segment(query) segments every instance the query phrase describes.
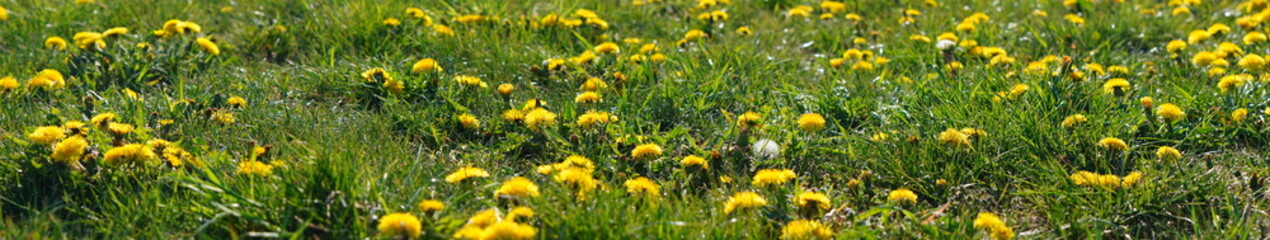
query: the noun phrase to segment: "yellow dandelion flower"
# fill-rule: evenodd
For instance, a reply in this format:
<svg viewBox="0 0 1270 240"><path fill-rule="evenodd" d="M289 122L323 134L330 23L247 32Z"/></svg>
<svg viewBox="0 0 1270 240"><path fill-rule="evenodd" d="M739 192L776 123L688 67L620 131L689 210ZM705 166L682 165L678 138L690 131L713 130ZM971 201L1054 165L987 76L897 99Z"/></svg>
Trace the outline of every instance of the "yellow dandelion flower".
<svg viewBox="0 0 1270 240"><path fill-rule="evenodd" d="M481 124L479 120L473 115L465 113L458 116L458 120L461 126L465 129L471 130L478 129Z"/></svg>
<svg viewBox="0 0 1270 240"><path fill-rule="evenodd" d="M53 144L66 137L65 130L64 128L57 126L45 126L36 128L32 133L26 135L28 139L39 144L45 144L43 145Z"/></svg>
<svg viewBox="0 0 1270 240"><path fill-rule="evenodd" d="M445 209L445 204L438 200L431 199L427 199L422 201L417 204L417 207L420 211L428 213L433 212L440 211Z"/></svg>
<svg viewBox="0 0 1270 240"><path fill-rule="evenodd" d="M706 33L700 30L693 29L693 30L688 31L684 36L684 40L690 41L694 41L708 36Z"/></svg>
<svg viewBox="0 0 1270 240"><path fill-rule="evenodd" d="M0 92L6 92L11 91L17 89L20 85L20 83L14 77L10 76L6 76L4 77L0 77Z"/></svg>
<svg viewBox="0 0 1270 240"><path fill-rule="evenodd" d="M1184 118L1186 115L1181 108L1176 105L1170 103L1160 104L1155 113L1159 116L1169 121L1176 121Z"/></svg>
<svg viewBox="0 0 1270 240"><path fill-rule="evenodd" d="M416 216L405 213L394 213L381 217L377 228L382 236L395 237L403 237L413 239L419 237L422 233L423 227L421 222Z"/></svg>
<svg viewBox="0 0 1270 240"><path fill-rule="evenodd" d="M1127 143L1121 139L1113 137L1108 137L1102 139L1098 141L1098 146L1106 149L1115 151L1122 152L1128 149Z"/></svg>
<svg viewBox="0 0 1270 240"><path fill-rule="evenodd" d="M536 108L524 114L523 120L525 124L529 129L534 130L539 130L548 127L556 125L556 114L546 110L542 108Z"/></svg>
<svg viewBox="0 0 1270 240"><path fill-rule="evenodd" d="M501 221L496 223L495 223L484 229L479 238L479 239L484 240L488 239L493 240L493 239L524 240L533 239L537 233L537 229L529 225L512 221Z"/></svg>
<svg viewBox="0 0 1270 240"><path fill-rule="evenodd" d="M431 58L425 58L418 61L412 65L412 72L417 74L424 73L434 73L443 71L443 68L439 65L437 61Z"/></svg>
<svg viewBox="0 0 1270 240"><path fill-rule="evenodd" d="M746 191L742 192L738 192L729 197L723 206L725 206L724 213L730 213L739 209L752 209L762 207L767 205L767 200L760 195L753 192Z"/></svg>
<svg viewBox="0 0 1270 240"><path fill-rule="evenodd" d="M399 19L395 18L388 18L382 21L382 23L383 25L391 27L396 27L400 25L401 23L401 21Z"/></svg>
<svg viewBox="0 0 1270 240"><path fill-rule="evenodd" d="M48 48L59 50L65 50L68 44L66 40L60 37L59 37L53 36L55 37L50 37L45 40L44 42L44 46Z"/></svg>
<svg viewBox="0 0 1270 240"><path fill-rule="evenodd" d="M483 169L474 167L463 167L450 174L446 176L445 181L449 183L455 183L463 181L467 179L474 178L482 178L490 176L488 172Z"/></svg>
<svg viewBox="0 0 1270 240"><path fill-rule="evenodd" d="M1105 82L1102 87L1104 93L1113 94L1119 96L1121 96L1131 89L1131 85L1126 79L1122 78L1112 78Z"/></svg>
<svg viewBox="0 0 1270 240"><path fill-rule="evenodd" d="M246 175L252 175L260 177L267 177L272 175L274 166L269 164L258 161L252 160L245 160L247 161L242 161L238 164L236 172L237 174Z"/></svg>
<svg viewBox="0 0 1270 240"><path fill-rule="evenodd" d="M624 182L627 192L633 195L644 196L652 198L656 198L660 196L660 186L653 181L645 177L636 177L638 178L631 179Z"/></svg>
<svg viewBox="0 0 1270 240"><path fill-rule="evenodd" d="M691 167L695 166L704 169L709 169L709 165L707 160L703 158L695 155L689 155L680 160L680 164L686 167Z"/></svg>
<svg viewBox="0 0 1270 240"><path fill-rule="evenodd" d="M810 192L803 192L795 197L793 201L794 206L800 209L808 209L813 210L826 211L831 208L832 203L828 196L822 193Z"/></svg>
<svg viewBox="0 0 1270 240"><path fill-rule="evenodd" d="M602 102L602 97L597 93L592 91L588 91L578 94L575 98L575 103L582 104L590 104Z"/></svg>
<svg viewBox="0 0 1270 240"><path fill-rule="evenodd" d="M1131 172L1122 179L1121 184L1122 186L1127 187L1131 187L1140 183L1143 176L1142 172L1136 171L1132 171L1134 172Z"/></svg>
<svg viewBox="0 0 1270 240"><path fill-rule="evenodd" d="M209 54L214 55L220 55L221 51L217 44L209 39L205 37L200 37L195 40L198 46L202 49Z"/></svg>
<svg viewBox="0 0 1270 240"><path fill-rule="evenodd" d="M1230 116L1230 120L1234 122L1243 122L1246 118L1249 112L1246 108L1240 108L1233 111Z"/></svg>
<svg viewBox="0 0 1270 240"><path fill-rule="evenodd" d="M749 127L753 127L758 126L762 124L762 116L757 113L753 112L746 112L737 117L737 124L742 126Z"/></svg>
<svg viewBox="0 0 1270 240"><path fill-rule="evenodd" d="M1222 93L1228 93L1241 87L1244 86L1250 77L1246 77L1241 75L1232 75L1230 76L1222 77L1219 82L1218 86Z"/></svg>
<svg viewBox="0 0 1270 240"><path fill-rule="evenodd" d="M612 42L605 42L601 44L596 46L593 50L598 53L603 54L612 54L617 53L620 51L620 47L616 44Z"/></svg>
<svg viewBox="0 0 1270 240"><path fill-rule="evenodd" d="M135 129L134 125L122 123L114 122L110 122L107 126L107 130L114 135L119 136L126 135L130 133Z"/></svg>
<svg viewBox="0 0 1270 240"><path fill-rule="evenodd" d="M495 197L502 198L525 198L536 197L540 195L538 186L528 179L523 177L515 177L513 178L502 183L502 184L494 193Z"/></svg>
<svg viewBox="0 0 1270 240"><path fill-rule="evenodd" d="M829 226L816 220L795 220L786 224L782 227L781 232L780 239L785 240L825 239L833 239L835 234Z"/></svg>
<svg viewBox="0 0 1270 240"><path fill-rule="evenodd" d="M1087 119L1084 115L1080 114L1074 114L1067 117L1062 121L1061 126L1067 128L1071 128L1076 126L1087 121Z"/></svg>
<svg viewBox="0 0 1270 240"><path fill-rule="evenodd" d="M801 115L798 119L798 126L801 130L809 132L815 132L823 130L826 128L826 121L822 115L815 113L808 113Z"/></svg>
<svg viewBox="0 0 1270 240"><path fill-rule="evenodd" d="M230 106L239 107L245 107L248 103L246 99L238 96L231 96L227 101L227 102Z"/></svg>
<svg viewBox="0 0 1270 240"><path fill-rule="evenodd" d="M88 145L88 143L82 136L73 136L61 141L54 145L50 158L55 162L66 164L71 164L79 161L83 156Z"/></svg>
<svg viewBox="0 0 1270 240"><path fill-rule="evenodd" d="M140 144L129 144L111 149L104 154L103 161L109 164L122 164L131 162L136 163L146 162L155 159L157 156L150 147Z"/></svg>
<svg viewBox="0 0 1270 240"><path fill-rule="evenodd" d="M938 140L946 144L959 147L970 147L971 143L970 136L957 129L953 128L948 128L948 129L940 133L937 137Z"/></svg>
<svg viewBox="0 0 1270 240"><path fill-rule="evenodd" d="M1156 152L1156 156L1163 161L1173 161L1177 160L1181 158L1181 152L1173 147L1167 146L1160 146Z"/></svg>
<svg viewBox="0 0 1270 240"><path fill-rule="evenodd" d="M631 151L632 158L639 159L648 159L655 158L661 156L663 152L663 148L658 145L654 143L649 143L647 144L643 144L636 147Z"/></svg>
<svg viewBox="0 0 1270 240"><path fill-rule="evenodd" d="M797 179L797 175L794 171L787 169L764 169L758 171L752 178L752 184L756 187L780 186L793 179Z"/></svg>
<svg viewBox="0 0 1270 240"><path fill-rule="evenodd" d="M509 95L515 90L515 86L511 84L507 83L503 83L505 84L500 84L497 89L498 93L505 96Z"/></svg>
<svg viewBox="0 0 1270 240"><path fill-rule="evenodd" d="M892 190L888 195L888 201L900 203L916 203L918 196L912 191L906 188L898 188L900 189Z"/></svg>

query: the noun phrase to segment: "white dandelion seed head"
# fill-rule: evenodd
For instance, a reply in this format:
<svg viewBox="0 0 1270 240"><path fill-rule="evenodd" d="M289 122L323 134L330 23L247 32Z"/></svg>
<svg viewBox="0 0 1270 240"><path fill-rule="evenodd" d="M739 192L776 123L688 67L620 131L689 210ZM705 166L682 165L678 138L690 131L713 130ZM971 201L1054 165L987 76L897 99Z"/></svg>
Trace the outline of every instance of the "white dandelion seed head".
<svg viewBox="0 0 1270 240"><path fill-rule="evenodd" d="M944 40L940 40L936 43L936 47L941 50L947 50L957 45L956 43L952 41L947 39L942 39Z"/></svg>
<svg viewBox="0 0 1270 240"><path fill-rule="evenodd" d="M752 149L754 154L756 158L763 159L772 159L780 156L780 149L779 145L775 142L771 140L767 139L761 139L753 143Z"/></svg>

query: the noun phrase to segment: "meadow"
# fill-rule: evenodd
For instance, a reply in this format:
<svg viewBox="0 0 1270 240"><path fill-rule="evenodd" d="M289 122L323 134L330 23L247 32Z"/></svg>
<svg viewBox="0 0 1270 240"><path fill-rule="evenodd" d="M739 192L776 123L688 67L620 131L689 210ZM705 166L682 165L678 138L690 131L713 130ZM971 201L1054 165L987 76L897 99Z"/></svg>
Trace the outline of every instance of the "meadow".
<svg viewBox="0 0 1270 240"><path fill-rule="evenodd" d="M317 239L1270 239L1270 41L1270 3L1266 0L1047 0L1031 1L939 0L548 0L526 1L482 0L0 0L0 195L0 239L227 239L260 238Z"/></svg>

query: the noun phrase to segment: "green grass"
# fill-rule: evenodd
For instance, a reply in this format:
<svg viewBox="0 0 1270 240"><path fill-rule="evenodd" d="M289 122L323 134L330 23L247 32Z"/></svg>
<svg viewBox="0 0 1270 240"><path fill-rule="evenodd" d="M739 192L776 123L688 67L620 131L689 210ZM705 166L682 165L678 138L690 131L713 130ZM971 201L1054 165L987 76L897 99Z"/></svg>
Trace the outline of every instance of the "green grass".
<svg viewBox="0 0 1270 240"><path fill-rule="evenodd" d="M14 76L23 86L0 95L0 238L385 238L376 227L387 213L406 212L424 219L424 238L450 238L478 211L526 206L537 214L520 222L537 228L537 239L777 238L788 221L800 218L790 200L804 190L828 194L834 206L811 217L829 226L839 239L960 239L989 237L971 224L980 212L998 213L1020 238L1260 239L1268 237L1270 129L1264 109L1270 108L1266 71L1236 66L1243 54L1267 54L1267 43L1243 44L1242 37L1252 31L1235 24L1236 18L1256 14L1237 10L1238 1L1208 1L1190 8L1192 15L1170 15L1174 7L1154 1L1083 1L1079 11L1056 1L942 1L935 7L919 1L854 1L832 19L818 20L820 0L738 0L699 10L696 1L669 0L635 6L634 1L546 1L446 0L320 1L316 0L214 1L101 0L87 5L66 1L0 0L10 17L0 23L0 76ZM100 113L117 113L117 122L137 126L129 135L112 136L107 129L92 126L86 158L70 165L50 161L51 146L27 138L37 127L89 120ZM203 166L172 167L160 160L118 165L103 161L115 143L143 143L152 139L167 139L201 161ZM538 166L560 162L572 154L593 159L598 188L580 197L568 186L536 172ZM1007 51L1017 62L999 67L962 49L942 53L933 43L909 40L914 34L934 38L945 32ZM560 124L538 130L500 116L532 99L542 99ZM1068 176L1080 170L1122 176L1137 170L1145 177L1133 187L1109 189L1076 185ZM1245 53L1231 54L1227 73L1215 75L1189 61L1199 51L1214 51L1221 42L1236 43ZM500 200L492 193L513 176L526 176L541 188L541 196L517 201ZM536 24L548 13L570 18L579 8L593 11L611 26L543 27ZM1233 31L1189 46L1173 59L1164 46L1216 23L1228 24ZM892 61L868 70L852 70L853 59L837 69L829 63L849 49L869 50ZM599 54L596 61L548 71L546 60L572 58L605 42L618 43L619 54ZM769 202L759 210L724 213L724 201L739 191L756 191ZM107 39L103 50L77 49L72 35L128 27L129 33ZM756 171L770 168L795 170L797 180L775 187L755 187L749 182ZM240 162L249 161L256 146L270 146L262 161L278 164L269 177L236 173ZM624 181L645 175L662 186L659 202L628 195ZM1138 104L1146 96L1184 108L1187 118L1168 123ZM24 85L42 69L55 69L66 75L66 87L56 90L29 89ZM975 128L987 132L965 148L944 144L937 136L948 128ZM150 35L171 18L201 24L202 32L163 39ZM363 81L360 73L378 66L406 87L400 95ZM573 103L589 77L604 79L603 102L591 105ZM633 38L656 44L666 61L631 62L641 46L622 42ZM619 120L592 130L574 123L587 110L610 112ZM488 170L490 177L447 184L447 174L467 165ZM405 13L415 6L456 33L442 36ZM797 120L804 113L820 113L828 121L823 132L800 131ZM768 138L781 146L779 158L756 157L749 143ZM646 142L661 145L665 153L652 161L632 159L631 150ZM1254 77L1243 86L1225 93L1217 85L1223 76L1244 73ZM992 18L971 32L956 32L954 26L978 11ZM1122 95L1103 93L1102 84L1114 76L1127 79L1133 87ZM422 58L434 58L445 71L416 75L410 66ZM689 154L708 158L708 172L686 170L678 161ZM919 196L914 204L887 201L888 191L910 188ZM1028 74L1025 67L1050 55L1060 58L1045 69L1059 74ZM1124 152L1107 151L1096 144L1103 137L1123 138L1130 147ZM1019 97L995 102L992 96L1019 83L1031 87ZM1100 76L1083 67L1090 63L1128 68L1128 72ZM761 128L739 127L736 117L749 111L762 115ZM1182 159L1161 162L1154 153L1161 145L1181 149ZM428 198L445 202L446 209L426 215L414 205ZM214 40L223 53L211 56L194 44L196 36ZM496 16L497 21L463 25L454 18L469 14ZM480 77L489 88L460 86L451 79L461 75ZM44 40L55 35L71 42L66 51L44 48ZM726 11L730 18L712 23L696 19L697 13ZM678 46L676 42L694 28L712 36ZM1075 128L1059 126L1065 116L1084 114L1089 120ZM465 129L456 118L465 113L480 119L480 129ZM787 16L791 6L813 6L809 18ZM922 11L911 25L898 22L906 7ZM210 117L214 113L231 113L237 121L225 125ZM1082 14L1088 23L1079 26L1063 19L1066 14ZM1240 107L1250 112L1242 122L1229 116ZM495 90L505 82L516 89L506 97ZM227 100L237 95L250 103L233 108ZM1080 82L1063 76L1073 70L1087 73ZM749 37L734 32L743 25L754 30ZM401 19L401 26L384 26L386 18ZM965 65L955 72L945 66L954 60ZM862 21L846 20L845 13L860 14Z"/></svg>

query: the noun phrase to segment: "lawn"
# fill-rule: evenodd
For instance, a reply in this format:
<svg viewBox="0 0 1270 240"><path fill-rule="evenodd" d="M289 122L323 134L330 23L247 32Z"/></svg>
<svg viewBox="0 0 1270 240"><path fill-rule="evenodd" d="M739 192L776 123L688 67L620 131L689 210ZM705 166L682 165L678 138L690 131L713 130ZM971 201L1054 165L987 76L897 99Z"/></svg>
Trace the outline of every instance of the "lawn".
<svg viewBox="0 0 1270 240"><path fill-rule="evenodd" d="M1270 67L1270 1L1227 1L1064 0L1042 1L923 0L550 0L528 1L480 0L0 0L0 191L0 239L238 239L242 238L353 239L1258 239L1270 238Z"/></svg>

